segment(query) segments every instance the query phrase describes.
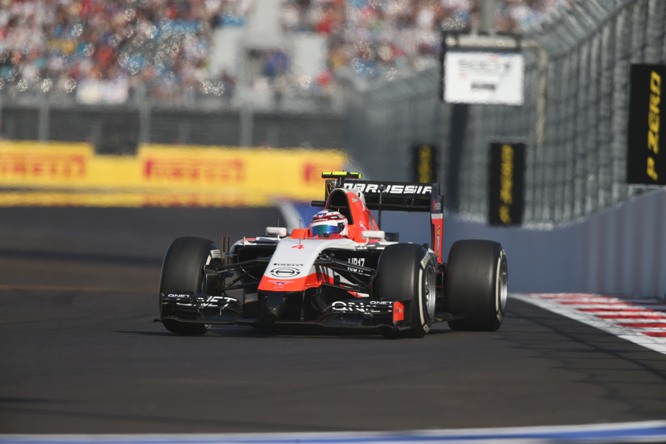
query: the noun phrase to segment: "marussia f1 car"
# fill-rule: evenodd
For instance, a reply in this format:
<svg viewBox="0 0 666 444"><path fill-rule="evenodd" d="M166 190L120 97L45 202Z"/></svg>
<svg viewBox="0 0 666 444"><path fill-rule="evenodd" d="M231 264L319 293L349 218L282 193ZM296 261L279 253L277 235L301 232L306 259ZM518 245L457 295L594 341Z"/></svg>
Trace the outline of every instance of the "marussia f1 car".
<svg viewBox="0 0 666 444"><path fill-rule="evenodd" d="M373 329L388 337L423 337L435 322L446 321L452 330L473 330L496 331L502 323L506 308L508 273L506 255L500 243L484 240L462 240L452 244L447 261L443 262L443 202L437 184L361 181L359 173L330 172L321 174L326 181L326 200L312 202L313 206L322 206L324 210L317 214L309 228L295 228L288 234L285 227L268 227L265 236L245 237L232 244L226 237L221 250L210 240L194 237L178 237L168 249L162 265L159 295L160 319L167 330L180 335L201 335L214 325L243 324L269 328L284 325L313 325L337 329ZM382 231L370 210L376 210L380 223L382 210L430 212L431 246L397 242L397 234Z"/></svg>

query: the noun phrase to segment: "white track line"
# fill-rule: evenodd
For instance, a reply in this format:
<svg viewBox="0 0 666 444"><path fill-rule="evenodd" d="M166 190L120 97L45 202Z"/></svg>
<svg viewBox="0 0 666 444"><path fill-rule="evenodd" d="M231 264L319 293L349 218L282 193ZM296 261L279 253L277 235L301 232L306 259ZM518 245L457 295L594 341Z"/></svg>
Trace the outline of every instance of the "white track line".
<svg viewBox="0 0 666 444"><path fill-rule="evenodd" d="M421 430L386 432L293 433L239 434L180 434L162 435L158 434L96 435L0 435L0 444L77 444L88 443L121 444L137 443L148 444L211 444L215 443L238 444L298 443L303 444L391 444L482 443L492 444L509 443L549 443L582 442L607 443L628 442L666 442L666 421L644 421L639 422L581 425L496 428Z"/></svg>

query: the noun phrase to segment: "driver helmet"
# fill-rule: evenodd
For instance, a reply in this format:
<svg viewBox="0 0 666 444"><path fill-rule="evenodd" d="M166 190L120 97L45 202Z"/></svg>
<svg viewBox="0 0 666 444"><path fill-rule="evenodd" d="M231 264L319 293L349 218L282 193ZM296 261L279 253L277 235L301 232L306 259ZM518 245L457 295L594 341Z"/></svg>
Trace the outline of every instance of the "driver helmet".
<svg viewBox="0 0 666 444"><path fill-rule="evenodd" d="M328 237L332 234L339 234L345 236L348 234L348 222L347 218L337 211L324 210L315 214L312 219L310 226L310 231L312 236Z"/></svg>

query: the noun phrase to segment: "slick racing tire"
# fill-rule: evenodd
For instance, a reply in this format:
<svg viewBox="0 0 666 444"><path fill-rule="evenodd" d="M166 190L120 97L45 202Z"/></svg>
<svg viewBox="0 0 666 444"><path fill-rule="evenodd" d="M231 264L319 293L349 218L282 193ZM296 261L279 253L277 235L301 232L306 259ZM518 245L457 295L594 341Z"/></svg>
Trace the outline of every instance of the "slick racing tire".
<svg viewBox="0 0 666 444"><path fill-rule="evenodd" d="M435 257L422 246L415 244L396 244L387 247L381 255L377 266L376 291L375 296L381 300L403 300L412 297L405 314L409 329L397 331L392 329L382 330L382 334L388 338L413 337L421 338L428 332L435 319L436 277Z"/></svg>
<svg viewBox="0 0 666 444"><path fill-rule="evenodd" d="M204 285L205 280L203 269L209 259L211 250L216 248L213 242L206 239L194 237L182 237L176 239L171 245L166 254L162 267L160 282L160 294L165 293L191 292L198 293L205 292ZM171 319L162 319L163 324L167 330L180 335L204 335L210 327L206 324L186 323ZM160 302L160 316L162 316L162 308Z"/></svg>
<svg viewBox="0 0 666 444"><path fill-rule="evenodd" d="M447 266L446 293L449 313L455 318L447 323L452 330L478 331L497 331L501 325L505 314L508 293L508 269L506 255L501 245L495 242L483 240L462 240L454 243L450 249Z"/></svg>

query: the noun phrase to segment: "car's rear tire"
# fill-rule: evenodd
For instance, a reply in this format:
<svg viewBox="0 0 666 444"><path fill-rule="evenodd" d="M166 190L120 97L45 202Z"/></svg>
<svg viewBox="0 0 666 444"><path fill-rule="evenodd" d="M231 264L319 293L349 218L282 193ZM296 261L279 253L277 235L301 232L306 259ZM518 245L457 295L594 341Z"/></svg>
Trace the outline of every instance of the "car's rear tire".
<svg viewBox="0 0 666 444"><path fill-rule="evenodd" d="M479 240L462 240L454 243L450 250L447 265L446 294L448 310L455 318L447 323L454 330L477 331L496 331L501 325L504 317L508 295L508 268L506 255L501 245L493 241Z"/></svg>
<svg viewBox="0 0 666 444"><path fill-rule="evenodd" d="M203 268L209 260L211 250L216 248L212 241L196 237L182 237L176 239L171 245L166 254L162 267L160 282L160 293L199 293L205 291L204 285L205 281ZM167 330L180 335L204 335L210 326L205 324L182 322L172 319L160 319ZM160 301L160 317L162 317L162 306Z"/></svg>
<svg viewBox="0 0 666 444"><path fill-rule="evenodd" d="M397 331L393 329L382 330L382 334L387 338L410 337L423 337L429 330L434 321L435 315L436 281L436 268L434 256L426 250L423 246L415 244L396 244L387 247L382 253L378 261L375 296L379 299L393 301L411 298L409 313L405 313L409 329Z"/></svg>

